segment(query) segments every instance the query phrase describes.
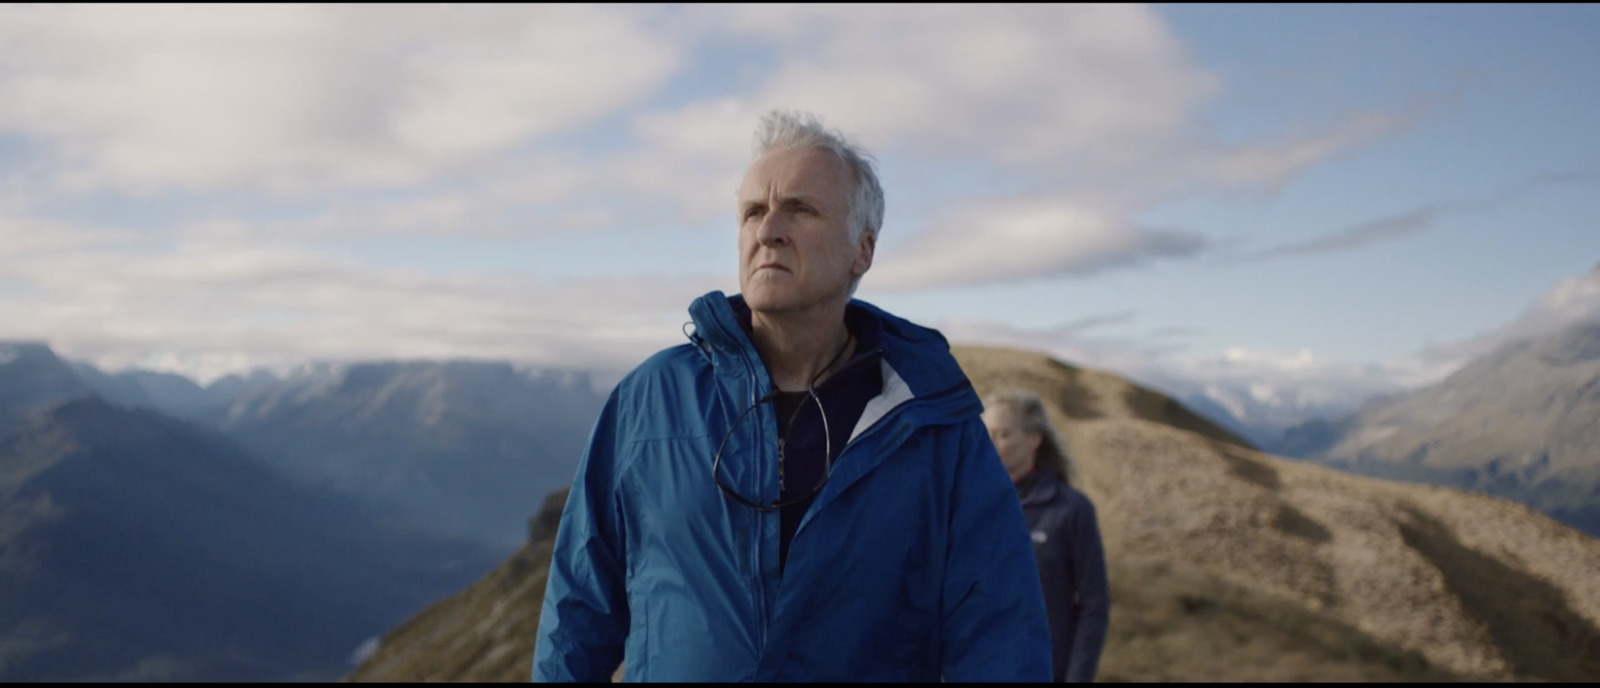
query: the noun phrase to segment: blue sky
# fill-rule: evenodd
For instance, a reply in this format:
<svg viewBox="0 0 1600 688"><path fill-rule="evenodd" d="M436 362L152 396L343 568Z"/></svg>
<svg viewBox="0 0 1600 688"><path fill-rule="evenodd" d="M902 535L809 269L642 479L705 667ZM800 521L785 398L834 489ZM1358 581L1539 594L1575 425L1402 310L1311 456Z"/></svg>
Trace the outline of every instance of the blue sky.
<svg viewBox="0 0 1600 688"><path fill-rule="evenodd" d="M114 369L142 365L207 378L317 359L482 357L621 370L677 339L688 301L709 289L736 290L732 196L758 115L774 106L812 110L877 154L889 206L878 255L857 296L943 330L952 340L1027 346L1182 392L1314 410L1438 378L1470 355L1531 325L1600 311L1590 272L1600 260L1600 72L1600 8L1585 5L821 7L691 6L94 7L13 5L0 8L0 316L0 338L45 339L61 353Z"/></svg>

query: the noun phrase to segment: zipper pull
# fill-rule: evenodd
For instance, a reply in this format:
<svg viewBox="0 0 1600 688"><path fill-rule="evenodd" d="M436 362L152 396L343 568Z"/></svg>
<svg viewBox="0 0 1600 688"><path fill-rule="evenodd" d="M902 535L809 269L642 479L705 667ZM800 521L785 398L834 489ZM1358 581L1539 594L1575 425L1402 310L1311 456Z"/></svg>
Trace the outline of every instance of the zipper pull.
<svg viewBox="0 0 1600 688"><path fill-rule="evenodd" d="M784 471L784 450L786 438L780 438L779 447L779 470L780 492L779 499L782 499L782 494L785 488Z"/></svg>

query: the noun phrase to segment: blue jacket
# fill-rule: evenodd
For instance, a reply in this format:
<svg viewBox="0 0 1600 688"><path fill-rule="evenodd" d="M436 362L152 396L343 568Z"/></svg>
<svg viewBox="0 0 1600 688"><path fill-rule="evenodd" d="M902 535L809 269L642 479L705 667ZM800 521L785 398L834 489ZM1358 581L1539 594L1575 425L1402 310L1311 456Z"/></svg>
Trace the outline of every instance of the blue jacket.
<svg viewBox="0 0 1600 688"><path fill-rule="evenodd" d="M605 681L625 657L627 681L1048 681L1052 673L1048 621L1027 524L1013 486L979 418L981 404L941 335L854 300L881 320L883 392L869 403L824 487L797 528L783 575L778 568L779 512L760 513L723 495L710 472L718 445L727 434L721 469L724 482L750 498L770 502L778 495L776 424L772 404L761 404L735 429L735 417L773 387L764 364L721 292L711 292L693 303L694 342L658 352L621 381L604 406L576 476L558 531L540 618L533 672L534 681Z"/></svg>
<svg viewBox="0 0 1600 688"><path fill-rule="evenodd" d="M1094 680L1108 628L1110 598L1104 553L1094 507L1087 497L1066 483L1051 470L1042 469L1019 484L1024 511L1033 534L1038 565L1049 617L1053 646L1055 681L1090 682Z"/></svg>

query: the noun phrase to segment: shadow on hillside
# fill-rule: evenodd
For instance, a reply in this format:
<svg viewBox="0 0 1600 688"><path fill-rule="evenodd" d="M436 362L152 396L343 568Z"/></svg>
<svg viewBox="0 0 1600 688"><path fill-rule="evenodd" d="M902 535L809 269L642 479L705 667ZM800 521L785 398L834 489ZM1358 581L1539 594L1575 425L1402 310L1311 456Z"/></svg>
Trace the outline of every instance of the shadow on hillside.
<svg viewBox="0 0 1600 688"><path fill-rule="evenodd" d="M1600 681L1600 631L1569 607L1563 594L1551 584L1461 544L1441 523L1415 510L1408 510L1411 522L1400 524L1403 541L1439 569L1449 590L1460 599L1466 612L1485 626L1514 672L1520 677L1559 681Z"/></svg>
<svg viewBox="0 0 1600 688"><path fill-rule="evenodd" d="M1243 480L1275 492L1280 491L1282 483L1276 468L1256 458L1245 454L1239 446L1213 437L1210 441L1212 449L1229 464L1231 473Z"/></svg>
<svg viewBox="0 0 1600 688"><path fill-rule="evenodd" d="M1112 560L1109 571L1113 604L1108 636L1097 681L1181 682L1452 681L1460 678L1431 665L1420 653L1395 647L1329 615L1312 612L1299 604L1251 591L1194 568L1162 562Z"/></svg>
<svg viewBox="0 0 1600 688"><path fill-rule="evenodd" d="M1193 432L1211 440L1253 450L1257 448L1247 440L1197 415L1172 398L1130 383L1124 395L1124 403L1133 417Z"/></svg>
<svg viewBox="0 0 1600 688"><path fill-rule="evenodd" d="M1059 371L1064 378L1065 384L1057 386L1057 392L1049 398L1054 401L1066 416L1074 420L1090 420L1100 418L1103 414L1097 409L1095 397L1081 381L1082 370L1054 359L1048 359L1049 365Z"/></svg>

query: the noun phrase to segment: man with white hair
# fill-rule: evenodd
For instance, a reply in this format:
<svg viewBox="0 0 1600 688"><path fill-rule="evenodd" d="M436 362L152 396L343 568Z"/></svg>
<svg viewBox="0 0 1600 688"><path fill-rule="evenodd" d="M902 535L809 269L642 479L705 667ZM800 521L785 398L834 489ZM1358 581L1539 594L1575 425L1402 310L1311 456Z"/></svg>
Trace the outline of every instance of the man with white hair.
<svg viewBox="0 0 1600 688"><path fill-rule="evenodd" d="M535 681L605 681L625 658L626 681L1050 681L1052 658L1048 623L1030 535L1012 484L981 420L981 403L941 335L851 297L872 263L885 200L869 155L811 116L779 111L762 118L756 153L738 192L740 295L711 292L691 304L692 340L652 356L617 384L597 421L562 515L541 613L533 671Z"/></svg>

